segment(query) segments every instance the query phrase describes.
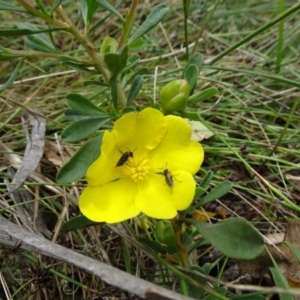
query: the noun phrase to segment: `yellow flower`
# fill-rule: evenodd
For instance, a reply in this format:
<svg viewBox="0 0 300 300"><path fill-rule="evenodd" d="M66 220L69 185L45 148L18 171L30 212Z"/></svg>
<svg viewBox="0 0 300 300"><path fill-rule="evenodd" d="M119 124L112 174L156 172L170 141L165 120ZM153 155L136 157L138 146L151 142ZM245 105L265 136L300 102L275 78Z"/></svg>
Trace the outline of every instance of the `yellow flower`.
<svg viewBox="0 0 300 300"><path fill-rule="evenodd" d="M86 174L88 185L83 191L79 200L79 206L82 213L88 218L97 222L117 223L136 216L141 212L150 217L161 219L169 219L175 217L178 210L183 210L189 207L193 199L196 185L193 176L198 170L204 158L204 152L202 147L199 143L190 140L191 136L191 127L186 121L179 117L170 115L165 117L159 110L147 108L138 113L127 113L116 121L111 132L105 131L102 141L101 155L89 168Z"/></svg>

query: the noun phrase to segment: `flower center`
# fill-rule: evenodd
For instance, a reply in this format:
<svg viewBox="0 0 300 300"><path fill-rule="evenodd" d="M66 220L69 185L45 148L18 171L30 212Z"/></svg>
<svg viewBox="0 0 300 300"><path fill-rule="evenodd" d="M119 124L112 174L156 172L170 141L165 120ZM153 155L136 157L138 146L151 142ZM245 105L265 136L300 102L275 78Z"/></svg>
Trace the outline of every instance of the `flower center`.
<svg viewBox="0 0 300 300"><path fill-rule="evenodd" d="M124 174L128 176L135 182L139 181L144 179L146 174L149 172L150 168L149 161L147 158L143 157L139 157L135 155L133 157L129 157L123 169Z"/></svg>

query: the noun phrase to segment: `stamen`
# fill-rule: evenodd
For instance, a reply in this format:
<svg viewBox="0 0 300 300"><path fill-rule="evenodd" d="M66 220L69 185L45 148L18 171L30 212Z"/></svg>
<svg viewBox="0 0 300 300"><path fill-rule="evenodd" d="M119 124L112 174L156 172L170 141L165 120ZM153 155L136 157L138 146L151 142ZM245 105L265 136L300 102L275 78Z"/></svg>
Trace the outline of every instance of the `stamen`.
<svg viewBox="0 0 300 300"><path fill-rule="evenodd" d="M123 169L125 175L129 176L134 182L136 182L144 179L146 174L149 172L150 168L149 161L147 158L143 157L139 157L135 155L135 156L128 158L128 160L126 164Z"/></svg>

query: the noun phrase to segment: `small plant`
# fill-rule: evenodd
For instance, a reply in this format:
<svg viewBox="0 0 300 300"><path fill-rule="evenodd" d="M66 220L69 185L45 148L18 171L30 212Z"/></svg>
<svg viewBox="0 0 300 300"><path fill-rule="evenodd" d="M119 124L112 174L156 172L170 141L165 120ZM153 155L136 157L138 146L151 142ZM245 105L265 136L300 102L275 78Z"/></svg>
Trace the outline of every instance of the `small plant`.
<svg viewBox="0 0 300 300"><path fill-rule="evenodd" d="M168 6L162 3L155 6L139 24L136 20L138 1L132 0L130 6L121 8L104 0L78 0L82 21L74 24L64 1L39 1L17 0L18 4L0 3L0 9L27 17L34 17L35 22L18 22L17 27L0 29L0 37L24 38L24 50L0 47L0 60L18 62L8 81L0 87L2 92L12 86L20 69L26 60L49 60L58 62L82 74L86 91L69 93L64 96L69 107L63 115L69 123L61 132L61 138L66 143L80 143L80 148L60 169L57 175L57 182L63 186L79 182L80 190L78 206L82 215L78 212L72 219L62 225L62 231L74 231L101 223L110 224L124 222L130 232L133 223L142 231L143 239L134 236L141 247L177 275L183 295L201 298L206 292L222 299L227 299L223 294L206 288L207 281L201 277L201 285L195 279L194 270L208 276L210 270L198 266L192 261L190 253L201 244L211 244L225 256L240 260L250 260L260 256L264 249L264 242L261 234L249 221L240 217L233 217L214 223L209 223L199 217L199 212L205 211L205 206L230 192L234 184L226 179L211 188L214 173L206 168L199 170L205 158L205 147L199 143L215 134L214 125L202 118L197 108L203 101L219 95L218 89L212 86L198 90L198 81L204 64L202 55L194 50L191 55L186 47L184 66L161 85L159 92L152 97L143 97L145 88L154 90L154 86L148 81L151 70L140 66L141 57L138 50L144 49L149 33L165 18L169 11ZM276 194L282 197L285 206L300 211L298 207L284 195L261 178L230 144L218 135L219 140L243 162L245 166ZM59 37L65 34L69 36L75 48L79 49L75 55L60 50ZM114 29L118 30L117 34L99 36L94 34L107 25L109 18L115 18ZM238 42L216 56L208 63L212 64L237 48ZM156 253L171 255L180 271L174 269ZM187 22L190 1L183 1L184 5L186 46L188 42ZM99 9L107 14L98 23L96 17ZM282 18L294 13L295 9L284 13ZM87 91L93 86L93 94ZM217 9L218 0L212 10ZM272 26L270 21L264 28ZM251 40L250 36L242 41Z"/></svg>

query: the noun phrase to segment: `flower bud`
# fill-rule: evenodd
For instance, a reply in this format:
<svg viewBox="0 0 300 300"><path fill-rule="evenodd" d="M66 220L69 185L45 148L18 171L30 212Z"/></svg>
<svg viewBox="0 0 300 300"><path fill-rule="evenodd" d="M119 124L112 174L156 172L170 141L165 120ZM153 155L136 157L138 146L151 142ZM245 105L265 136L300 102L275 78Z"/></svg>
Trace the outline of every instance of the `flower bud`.
<svg viewBox="0 0 300 300"><path fill-rule="evenodd" d="M117 51L118 43L116 40L108 36L106 36L103 40L101 44L100 50L100 54L103 58L106 53L115 53Z"/></svg>
<svg viewBox="0 0 300 300"><path fill-rule="evenodd" d="M169 114L173 112L174 111L178 111L182 110L186 107L188 98L189 98L190 92L190 86L188 82L186 80L182 79L178 79L170 82L166 86L161 89L160 95L161 107L164 114Z"/></svg>
<svg viewBox="0 0 300 300"><path fill-rule="evenodd" d="M169 246L174 245L176 245L176 239L174 231L172 226L170 222L169 221L165 221L161 220L157 222L155 229L155 235L158 241L164 244Z"/></svg>

